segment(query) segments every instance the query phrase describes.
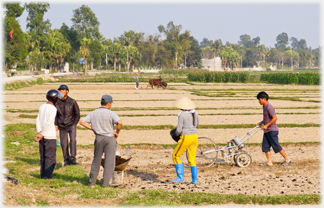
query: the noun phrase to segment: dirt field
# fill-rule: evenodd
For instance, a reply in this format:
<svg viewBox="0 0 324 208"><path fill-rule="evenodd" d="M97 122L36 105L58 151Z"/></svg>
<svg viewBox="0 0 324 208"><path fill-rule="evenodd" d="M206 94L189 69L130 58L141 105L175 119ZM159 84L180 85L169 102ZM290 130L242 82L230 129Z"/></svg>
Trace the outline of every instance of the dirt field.
<svg viewBox="0 0 324 208"><path fill-rule="evenodd" d="M291 166L283 167L279 164L284 161L281 156L272 152L272 157L274 165L271 167L260 167L258 164L265 161L265 157L259 146L247 146L243 149L252 155L253 164L246 168L241 168L236 166L222 163L217 163L210 167L198 167L198 185L189 185L191 178L190 169L184 155L181 159L186 164L185 173L186 184L176 185L170 182L175 176L175 170L172 164L172 148L167 149L157 146L130 146L129 153L132 157L124 176L124 185L120 187L127 190L158 189L174 190L178 191L187 190L195 192L217 193L230 194L261 195L269 196L274 195L316 194L320 194L320 145L289 145L283 147L293 162ZM78 152L78 160L85 163L81 164L87 172L90 172L90 164L86 163L91 161L93 153L90 149ZM117 149L122 153L126 153L126 147L122 148ZM98 178L102 178L102 167Z"/></svg>
<svg viewBox="0 0 324 208"><path fill-rule="evenodd" d="M37 110L45 101L45 93L50 89L57 89L60 84L67 84L70 89L69 95L78 101L82 116L88 114L87 108L96 108L100 106L100 99L103 94L111 94L115 100L112 108L117 107L154 108L152 107L172 108L172 102L178 98L185 95L192 99L198 108L223 108L219 110L200 110L200 124L227 124L231 125L244 124L255 124L262 120L262 108L256 99L257 89L267 91L272 97L290 97L303 98L304 102L287 100L270 100L278 114L278 124L320 124L321 111L319 103L308 100L321 100L319 86L272 85L262 84L204 84L190 85L182 83L168 83L172 90L143 89L147 86L143 82L141 90L134 90L134 84L116 83L70 83L55 83L3 92L4 124L15 123L35 123L36 119L20 118L19 114L36 115L38 113L24 113L23 110ZM279 163L283 162L282 157L272 151L274 167L259 167L258 164L265 161L265 157L261 150L261 146L249 145L248 143L261 143L263 133L259 132L248 141L244 150L252 156L253 162L251 166L246 168L241 168L227 164L216 164L208 168L199 166L198 173L198 185L190 185L186 183L179 185L172 184L168 181L176 177L175 170L171 159L173 148L165 148L160 145L131 145L140 143L163 144L174 144L174 141L170 138L168 129L164 130L122 130L118 139L118 144L130 144L130 154L132 158L125 172L124 185L119 188L127 190L160 189L168 190L232 194L263 195L317 194L321 193L320 184L320 144L292 144L282 146L293 162L290 167L281 167ZM116 111L125 125L143 125L148 126L177 124L176 116L180 110L126 110L122 111ZM320 127L305 127L303 128L279 128L279 142L320 142ZM250 129L234 128L227 129L198 129L198 135L211 138L215 143L226 143L235 136L242 136ZM89 163L92 159L93 150L78 148L77 159L82 167L88 172L90 171ZM83 130L77 130L77 145L92 145L95 137L91 131ZM226 92L236 93L232 96L215 97L197 96L186 90L207 90L214 89L216 94ZM187 166L185 173L186 182L190 182L190 170ZM6 112L6 109L14 109L22 111L14 113ZM119 146L120 153L125 153L126 147ZM239 115L244 113L250 113L253 115ZM101 170L98 180L103 176ZM229 114L227 115L209 115L211 114ZM182 160L187 163L184 155ZM128 115L142 115L134 117ZM14 187L9 187L12 192ZM157 113L161 116L153 116Z"/></svg>

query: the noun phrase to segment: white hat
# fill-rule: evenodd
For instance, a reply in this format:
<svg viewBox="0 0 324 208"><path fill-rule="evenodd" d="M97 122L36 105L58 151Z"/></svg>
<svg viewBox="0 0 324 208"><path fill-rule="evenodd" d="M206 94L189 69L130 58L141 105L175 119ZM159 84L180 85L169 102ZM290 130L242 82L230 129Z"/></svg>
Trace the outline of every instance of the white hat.
<svg viewBox="0 0 324 208"><path fill-rule="evenodd" d="M191 101L191 99L185 96L183 97L182 97L173 102L173 105L178 108L182 109L187 110L195 109L196 108L195 104Z"/></svg>

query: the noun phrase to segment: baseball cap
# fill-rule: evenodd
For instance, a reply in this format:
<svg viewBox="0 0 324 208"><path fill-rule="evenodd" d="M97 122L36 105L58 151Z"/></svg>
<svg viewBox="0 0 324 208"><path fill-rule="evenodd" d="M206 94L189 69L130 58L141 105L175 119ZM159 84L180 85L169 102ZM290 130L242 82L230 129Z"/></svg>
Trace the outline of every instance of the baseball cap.
<svg viewBox="0 0 324 208"><path fill-rule="evenodd" d="M106 102L107 103L113 103L112 96L106 94L102 96L101 100Z"/></svg>

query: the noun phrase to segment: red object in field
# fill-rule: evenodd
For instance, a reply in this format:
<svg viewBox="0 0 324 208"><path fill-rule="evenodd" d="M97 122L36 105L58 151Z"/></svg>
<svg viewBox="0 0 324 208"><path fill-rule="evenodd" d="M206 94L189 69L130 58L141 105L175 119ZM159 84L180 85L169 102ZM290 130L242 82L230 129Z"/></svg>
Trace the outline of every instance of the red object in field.
<svg viewBox="0 0 324 208"><path fill-rule="evenodd" d="M12 29L12 30L9 34L12 39L12 34L14 29Z"/></svg>
<svg viewBox="0 0 324 208"><path fill-rule="evenodd" d="M266 55L269 56L269 54Z"/></svg>

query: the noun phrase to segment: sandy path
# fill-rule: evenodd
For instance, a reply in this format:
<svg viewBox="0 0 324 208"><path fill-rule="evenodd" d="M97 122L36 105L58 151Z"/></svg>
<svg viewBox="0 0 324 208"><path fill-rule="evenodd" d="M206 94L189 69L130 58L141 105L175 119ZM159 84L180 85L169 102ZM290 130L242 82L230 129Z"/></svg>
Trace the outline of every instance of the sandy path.
<svg viewBox="0 0 324 208"><path fill-rule="evenodd" d="M207 101L194 101L195 105L200 108L218 108L233 107L237 108L241 107L248 108L256 108L260 106L256 100L242 100L238 101L234 100L209 100ZM139 108L146 107L152 108L153 107L175 107L172 105L172 101L114 101L113 107L135 107ZM272 100L271 103L276 109L276 106L285 107L306 107L321 106L321 103L305 102L284 101L280 100ZM35 107L40 106L46 101L42 102L28 102L23 105L20 103L4 103L3 106L4 109L12 108L19 109L35 109ZM80 108L94 108L100 106L100 101L79 101L78 104Z"/></svg>
<svg viewBox="0 0 324 208"><path fill-rule="evenodd" d="M199 124L201 125L238 124L251 124L260 122L263 118L261 113L260 115L223 115L207 116L201 115L199 118ZM154 117L150 116L136 117L127 117L122 115L118 115L122 121L124 125L145 125L143 126L151 125L149 126L156 125L172 125L177 126L177 121L176 114L173 116L158 116ZM285 123L290 124L288 123L295 124L320 124L321 122L320 117L322 116L319 114L313 114L305 116L305 114L300 114L296 115L278 115L278 119L277 124ZM13 114L6 114L5 120L17 123L24 123L29 121L29 123L34 123L36 119L29 119L25 120L24 118L19 118L20 113L15 113L15 117Z"/></svg>
<svg viewBox="0 0 324 208"><path fill-rule="evenodd" d="M122 144L135 143L142 143L165 144L176 144L169 135L169 130L122 130L118 139L118 143ZM317 142L321 141L320 136L321 135L320 128L314 127L309 127L305 128L279 128L279 142L306 142L315 141ZM226 143L232 139L236 136L240 138L244 136L250 129L198 129L198 137L207 137L211 139L217 143ZM84 130L77 130L77 138L78 144L82 145L93 144L95 136L92 131ZM252 143L261 143L263 135L261 131L250 138L247 142Z"/></svg>

